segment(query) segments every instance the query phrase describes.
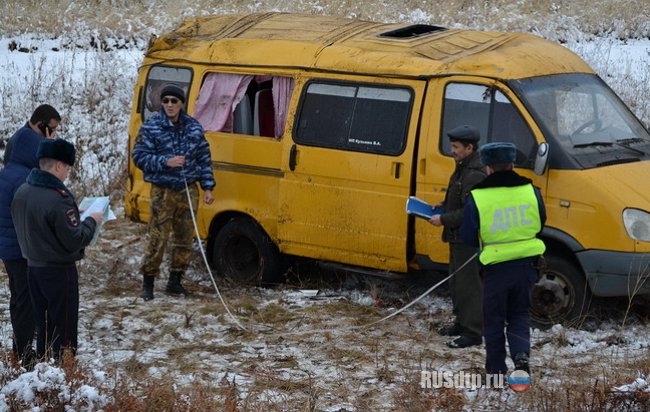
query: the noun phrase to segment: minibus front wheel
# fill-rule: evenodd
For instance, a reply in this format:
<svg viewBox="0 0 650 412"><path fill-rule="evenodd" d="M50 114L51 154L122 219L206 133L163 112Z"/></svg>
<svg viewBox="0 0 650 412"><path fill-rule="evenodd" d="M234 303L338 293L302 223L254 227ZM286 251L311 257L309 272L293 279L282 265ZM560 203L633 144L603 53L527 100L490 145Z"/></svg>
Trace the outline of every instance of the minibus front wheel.
<svg viewBox="0 0 650 412"><path fill-rule="evenodd" d="M531 319L537 326L546 327L559 323L569 326L579 326L587 313L591 298L591 293L585 282L585 278L581 270L568 258L557 255L548 255L546 259L546 267L542 272L540 278L533 288L531 306Z"/></svg>
<svg viewBox="0 0 650 412"><path fill-rule="evenodd" d="M237 217L229 220L217 233L212 246L212 257L214 266L218 274L226 277L237 283L249 285L255 285L275 282L278 276L280 259L280 254L277 247L263 229L255 222L249 218L243 217Z"/></svg>

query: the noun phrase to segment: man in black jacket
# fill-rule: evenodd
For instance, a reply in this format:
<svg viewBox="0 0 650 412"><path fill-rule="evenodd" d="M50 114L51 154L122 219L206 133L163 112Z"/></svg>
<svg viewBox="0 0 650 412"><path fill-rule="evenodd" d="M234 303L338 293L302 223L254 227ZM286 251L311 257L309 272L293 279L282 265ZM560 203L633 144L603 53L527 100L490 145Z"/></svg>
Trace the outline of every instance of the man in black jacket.
<svg viewBox="0 0 650 412"><path fill-rule="evenodd" d="M0 172L0 257L7 273L10 293L10 302L9 306L13 335L13 351L24 367L29 370L33 367L34 353L32 346L35 329L32 306L27 277L27 262L23 257L19 246L11 214L11 202L16 191L25 181L31 170L38 167L38 161L36 155L40 142L47 138L56 138L56 130L61 120L61 116L52 106L45 104L37 107L28 122L23 125L9 140L5 149L4 162L5 167Z"/></svg>
<svg viewBox="0 0 650 412"><path fill-rule="evenodd" d="M42 360L52 357L59 360L65 348L69 348L73 357L76 351L79 297L78 286L78 274L75 262L83 257L85 248L91 241L96 228L102 221L102 212L94 213L82 221L73 195L63 183L75 161L76 151L72 144L62 139L46 139L39 144L37 154L40 169L33 169L27 178L27 182L17 190L13 200L11 212L23 257L27 260L27 271L30 292L32 299L37 339L37 357Z"/></svg>
<svg viewBox="0 0 650 412"><path fill-rule="evenodd" d="M444 226L442 240L449 243L450 253L449 272L453 273L476 253L477 248L465 245L457 232L463 221L465 201L470 191L476 184L484 179L486 175L478 154L479 133L473 126L463 125L448 131L452 153L456 162L455 172L451 175L443 204L444 213L432 217L429 222L435 226ZM449 290L451 297L455 319L453 323L440 329L439 333L446 336L459 336L446 344L451 348L462 348L482 344L480 297L480 283L478 265L474 259L454 275L449 282Z"/></svg>

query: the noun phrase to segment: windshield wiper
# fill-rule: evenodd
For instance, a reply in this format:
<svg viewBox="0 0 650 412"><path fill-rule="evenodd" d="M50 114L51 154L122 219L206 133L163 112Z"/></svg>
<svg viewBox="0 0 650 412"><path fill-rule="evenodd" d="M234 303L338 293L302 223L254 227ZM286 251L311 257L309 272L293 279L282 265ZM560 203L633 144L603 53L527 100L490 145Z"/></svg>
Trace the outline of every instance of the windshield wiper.
<svg viewBox="0 0 650 412"><path fill-rule="evenodd" d="M644 142L647 140L639 137L631 137L633 138L629 138L619 139L615 141L618 143L624 144L639 143Z"/></svg>
<svg viewBox="0 0 650 412"><path fill-rule="evenodd" d="M636 139L622 139L615 142L603 142L597 141L586 143L576 144L572 147L577 148L582 148L594 146L611 146L615 145L631 151L637 154L642 156L646 156L646 153L641 150L634 148L629 146L630 140L636 141Z"/></svg>
<svg viewBox="0 0 650 412"><path fill-rule="evenodd" d="M573 148L582 148L594 146L611 146L614 144L611 142L603 142L595 141L593 142L577 144L573 145Z"/></svg>
<svg viewBox="0 0 650 412"><path fill-rule="evenodd" d="M640 155L644 156L647 154L643 151L629 146L629 144L634 143L639 143L644 141L644 139L638 138L631 138L629 139L620 139L615 142L616 145L630 150L635 152Z"/></svg>
<svg viewBox="0 0 650 412"><path fill-rule="evenodd" d="M641 160L638 158L623 158L621 159L613 159L597 163L598 168L599 167L603 166L607 166L619 164L637 162Z"/></svg>

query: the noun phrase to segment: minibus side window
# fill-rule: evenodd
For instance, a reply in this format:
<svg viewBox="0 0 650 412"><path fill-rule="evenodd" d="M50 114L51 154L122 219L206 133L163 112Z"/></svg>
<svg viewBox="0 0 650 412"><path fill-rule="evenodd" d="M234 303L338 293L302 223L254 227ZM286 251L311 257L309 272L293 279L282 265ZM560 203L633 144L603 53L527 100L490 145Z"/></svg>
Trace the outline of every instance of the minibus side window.
<svg viewBox="0 0 650 412"><path fill-rule="evenodd" d="M404 150L413 98L411 89L392 87L380 87L362 84L355 84L312 82L307 87L302 99L294 136L296 143L307 145L355 151L393 155L398 155Z"/></svg>
<svg viewBox="0 0 650 412"><path fill-rule="evenodd" d="M447 131L461 125L471 125L477 128L481 135L480 145L496 141L513 142L518 148L517 158L515 163L517 167L533 168L537 143L531 131L517 109L507 97L498 89L483 85L463 83L451 83L446 86L443 113L441 149L444 154L451 156L450 142L447 137Z"/></svg>
<svg viewBox="0 0 650 412"><path fill-rule="evenodd" d="M140 111L143 115L145 121L153 114L161 110L160 93L164 87L170 84L177 85L185 91L187 97L192 77L192 70L185 68L162 66L152 66L148 74L145 87L145 97L141 103L143 106Z"/></svg>
<svg viewBox="0 0 650 412"><path fill-rule="evenodd" d="M208 131L212 131L280 138L284 133L288 108L294 86L293 78L288 77L265 75L247 75L228 73L210 72L204 77L195 108L194 116L203 126Z"/></svg>

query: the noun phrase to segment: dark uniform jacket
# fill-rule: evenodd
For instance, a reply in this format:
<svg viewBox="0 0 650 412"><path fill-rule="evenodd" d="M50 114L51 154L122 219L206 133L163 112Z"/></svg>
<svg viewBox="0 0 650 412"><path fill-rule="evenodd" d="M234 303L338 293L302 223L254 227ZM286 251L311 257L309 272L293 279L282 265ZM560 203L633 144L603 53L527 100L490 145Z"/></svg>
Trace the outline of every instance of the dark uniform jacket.
<svg viewBox="0 0 650 412"><path fill-rule="evenodd" d="M442 239L444 242L455 243L462 243L458 230L463 222L463 217L465 204L467 197L476 184L482 181L486 176L485 170L481 163L479 152L477 151L456 164L456 168L454 172L451 176L443 204L445 212L441 216L441 220L444 226L443 230Z"/></svg>
<svg viewBox="0 0 650 412"><path fill-rule="evenodd" d="M33 169L27 178L27 182L17 190L12 203L11 211L23 257L27 259L29 266L37 267L54 266L67 266L82 258L84 254L84 249L92 240L96 226L95 220L90 217L81 222L78 208L73 195L57 177L50 173L39 169Z"/></svg>

